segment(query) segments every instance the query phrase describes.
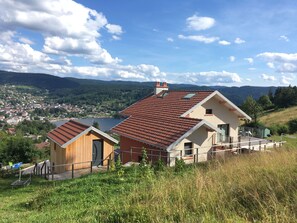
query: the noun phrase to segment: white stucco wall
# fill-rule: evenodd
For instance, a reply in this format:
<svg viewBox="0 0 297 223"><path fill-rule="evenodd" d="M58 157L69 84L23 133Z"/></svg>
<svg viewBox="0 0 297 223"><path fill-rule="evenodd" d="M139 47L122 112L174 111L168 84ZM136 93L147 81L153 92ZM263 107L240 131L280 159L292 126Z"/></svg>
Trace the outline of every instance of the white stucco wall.
<svg viewBox="0 0 297 223"><path fill-rule="evenodd" d="M224 105L224 101L220 103L219 98L213 97L205 103L194 110L189 114L189 117L194 118L201 119L205 120L210 123L214 126L217 127L222 124L229 124L229 135L232 137L234 141L237 141L238 135L238 126L240 125L240 121L238 117L234 112ZM204 126L202 126L180 142L170 153L170 157L180 157L180 151L182 151L182 156L185 156L184 149L184 143L189 142L193 142L193 158L197 151L196 148L198 148L198 152L200 155L198 157L199 162L202 161L207 161L209 158L209 153L211 150L213 143L217 143L217 134L215 131L211 131ZM212 115L205 115L206 109L212 109ZM174 158L170 158L170 165L174 165ZM193 159L186 159L185 162L193 162ZM201 155L200 153L205 153Z"/></svg>
<svg viewBox="0 0 297 223"><path fill-rule="evenodd" d="M201 106L200 106L188 115L192 118L197 118L205 120L217 127L218 125L223 124L229 124L230 126L229 132L230 136L234 138L234 140L237 140L238 136L238 127L240 123L238 116L231 110L224 105L224 103L220 103L220 102L217 98L213 97ZM206 109L212 109L213 114L211 115L206 115L205 113Z"/></svg>

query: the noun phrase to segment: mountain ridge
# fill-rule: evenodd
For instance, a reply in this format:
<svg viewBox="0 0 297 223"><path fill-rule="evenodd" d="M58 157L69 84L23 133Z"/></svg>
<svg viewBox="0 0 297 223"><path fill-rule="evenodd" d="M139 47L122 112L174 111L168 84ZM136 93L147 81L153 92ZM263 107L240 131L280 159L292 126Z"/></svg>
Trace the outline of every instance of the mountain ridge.
<svg viewBox="0 0 297 223"><path fill-rule="evenodd" d="M0 84L28 85L34 87L47 89L54 92L58 90L69 89L82 89L87 90L89 87L90 91L96 87L112 89L116 88L125 90L126 92L129 88L134 89L147 89L143 92L147 92L151 89L152 92L154 87L154 82L147 82L127 81L115 80L107 81L103 80L87 79L83 79L71 77L60 77L48 74L36 73L27 73L13 72L0 70ZM256 99L270 91L274 92L277 87L243 86L239 87L215 86L201 86L189 84L168 84L170 89L177 90L218 90L233 102L238 105L239 105L244 101L247 96L251 96Z"/></svg>

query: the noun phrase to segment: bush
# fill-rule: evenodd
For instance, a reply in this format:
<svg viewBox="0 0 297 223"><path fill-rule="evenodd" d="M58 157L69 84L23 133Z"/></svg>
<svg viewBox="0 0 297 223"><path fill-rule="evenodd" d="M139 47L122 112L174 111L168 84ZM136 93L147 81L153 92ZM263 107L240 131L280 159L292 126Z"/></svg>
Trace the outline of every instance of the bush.
<svg viewBox="0 0 297 223"><path fill-rule="evenodd" d="M35 149L33 142L30 139L17 136L13 137L6 138L2 145L2 149L0 149L0 160L7 163L10 162L24 162L22 163L31 162L41 155L39 151Z"/></svg>
<svg viewBox="0 0 297 223"><path fill-rule="evenodd" d="M293 119L289 121L288 124L289 128L289 132L292 134L297 132L297 119Z"/></svg>
<svg viewBox="0 0 297 223"><path fill-rule="evenodd" d="M139 167L141 171L142 177L149 179L151 179L153 175L153 172L151 166L148 162L148 158L147 153L145 149L143 149L142 152L142 159L140 163Z"/></svg>
<svg viewBox="0 0 297 223"><path fill-rule="evenodd" d="M282 133L285 134L289 133L289 129L287 125L277 124L275 125L273 125L269 127L270 130L272 135L281 135Z"/></svg>
<svg viewBox="0 0 297 223"><path fill-rule="evenodd" d="M175 159L175 170L174 168L175 172L180 172L184 170L185 169L185 165L186 165L183 159L181 157L180 159L176 158Z"/></svg>

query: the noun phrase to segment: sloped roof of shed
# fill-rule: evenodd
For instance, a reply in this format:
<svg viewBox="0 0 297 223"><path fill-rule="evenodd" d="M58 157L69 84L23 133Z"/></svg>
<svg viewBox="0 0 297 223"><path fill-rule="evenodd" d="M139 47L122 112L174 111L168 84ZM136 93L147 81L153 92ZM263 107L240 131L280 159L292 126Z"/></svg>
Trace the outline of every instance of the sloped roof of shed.
<svg viewBox="0 0 297 223"><path fill-rule="evenodd" d="M71 120L56 128L47 134L48 138L49 138L55 142L63 148L64 148L69 144L75 140L82 135L90 131L93 131L97 133L101 136L107 139L108 139L116 144L119 142L107 134L97 129L92 126L89 126L73 120Z"/></svg>

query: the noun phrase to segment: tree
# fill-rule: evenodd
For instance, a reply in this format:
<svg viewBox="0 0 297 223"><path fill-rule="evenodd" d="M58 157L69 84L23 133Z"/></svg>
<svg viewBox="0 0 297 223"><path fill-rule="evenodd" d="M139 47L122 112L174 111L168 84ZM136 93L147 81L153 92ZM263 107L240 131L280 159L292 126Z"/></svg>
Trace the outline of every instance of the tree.
<svg viewBox="0 0 297 223"><path fill-rule="evenodd" d="M36 158L38 157L39 153L35 148L32 141L30 139L17 136L13 137L8 137L2 145L2 148L0 152L0 160L2 160L6 162L11 162L9 161L16 162L31 162Z"/></svg>
<svg viewBox="0 0 297 223"><path fill-rule="evenodd" d="M99 124L97 121L94 121L92 126L98 129L100 129Z"/></svg>
<svg viewBox="0 0 297 223"><path fill-rule="evenodd" d="M265 110L266 110L273 107L273 104L270 99L268 95L265 95L261 96L258 100L258 104Z"/></svg>
<svg viewBox="0 0 297 223"><path fill-rule="evenodd" d="M245 111L248 115L252 117L253 120L256 124L258 121L258 117L261 112L262 112L263 108L254 100L252 96L248 96L244 102L241 107L243 111Z"/></svg>

